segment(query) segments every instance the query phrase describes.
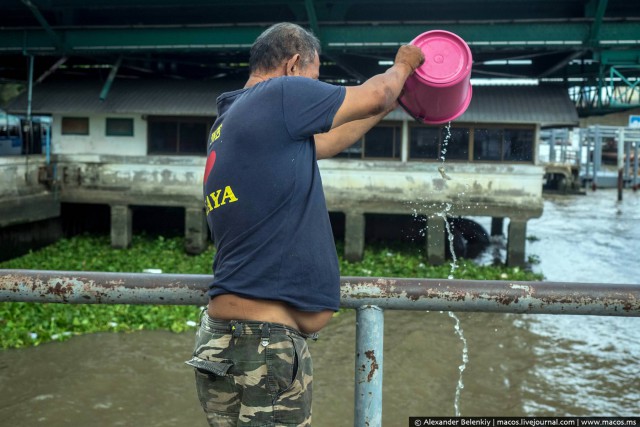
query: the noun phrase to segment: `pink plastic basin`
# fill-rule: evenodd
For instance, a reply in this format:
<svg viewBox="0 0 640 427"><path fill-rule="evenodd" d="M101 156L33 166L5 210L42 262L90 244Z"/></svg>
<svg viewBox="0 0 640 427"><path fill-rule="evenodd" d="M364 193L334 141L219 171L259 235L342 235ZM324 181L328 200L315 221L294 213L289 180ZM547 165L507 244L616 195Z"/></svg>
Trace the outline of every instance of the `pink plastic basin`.
<svg viewBox="0 0 640 427"><path fill-rule="evenodd" d="M399 99L400 104L411 116L427 124L442 124L453 120L463 114L471 101L472 91L470 80L472 64L472 56L469 48L465 41L455 34L442 30L435 30L422 33L410 43L422 49L426 61L406 80L403 93Z"/></svg>

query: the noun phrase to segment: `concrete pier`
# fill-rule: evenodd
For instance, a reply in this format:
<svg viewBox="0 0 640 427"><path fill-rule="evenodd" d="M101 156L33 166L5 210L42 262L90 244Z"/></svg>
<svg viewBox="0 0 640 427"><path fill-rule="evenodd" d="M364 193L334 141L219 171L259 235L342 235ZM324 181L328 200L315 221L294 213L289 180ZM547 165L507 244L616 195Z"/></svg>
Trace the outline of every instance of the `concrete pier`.
<svg viewBox="0 0 640 427"><path fill-rule="evenodd" d="M353 262L362 261L365 243L365 231L366 221L363 213L355 211L345 212L345 250L344 255L346 260Z"/></svg>
<svg viewBox="0 0 640 427"><path fill-rule="evenodd" d="M445 222L444 218L437 216L430 216L427 222L427 233L426 250L428 262L433 265L439 265L445 263L445 247L446 243L445 234Z"/></svg>
<svg viewBox="0 0 640 427"><path fill-rule="evenodd" d="M493 235L502 235L504 217L517 222L507 235L511 243L508 248L510 265L525 265L526 220L541 216L543 208L542 197L542 187L543 167L532 165L451 163L447 165L448 180L443 179L438 170L439 163L429 162L350 161L333 159L319 161L328 209L333 212L342 212L347 217L345 235L345 258L353 260L361 259L364 246L366 223L366 214L396 214L428 217L425 233L427 238L426 257L430 264L441 264L445 262L446 236L445 217L456 217L481 216L495 218L492 222Z"/></svg>
<svg viewBox="0 0 640 427"><path fill-rule="evenodd" d="M507 253L507 258L506 262L508 266L523 266L525 262L526 232L526 220L522 219L511 219L508 228Z"/></svg>
<svg viewBox="0 0 640 427"><path fill-rule="evenodd" d="M364 252L367 214L409 215L426 218L426 260L433 265L445 263L447 240L445 222L446 217L484 216L492 218L492 234L502 234L503 218L511 219L508 234L508 265L523 265L525 259L526 221L542 215L542 167L533 165L451 163L447 165L448 181L438 172L438 162L355 161L340 159L319 161L328 210L345 215L345 258L351 261L361 260ZM177 207L185 209L185 250L193 255L204 251L208 245L209 233L204 214L201 187L205 158L200 156L127 156L86 155L57 155L52 158L58 169L56 203L100 204L110 206L111 241L114 247L127 248L132 242L132 206L163 207ZM20 183L13 196L0 199L0 213L16 209L16 200L23 202L39 197L54 197L35 178L30 181L21 180L19 168L4 168L4 182ZM50 215L59 215L59 211L50 206L38 212L46 212ZM39 216L27 214L21 219L27 222Z"/></svg>
<svg viewBox="0 0 640 427"><path fill-rule="evenodd" d="M115 248L124 249L130 246L132 239L132 215L131 208L126 205L111 205L111 246Z"/></svg>
<svg viewBox="0 0 640 427"><path fill-rule="evenodd" d="M203 208L186 207L185 210L185 251L188 253L193 255L201 253L206 250L209 242L209 231Z"/></svg>
<svg viewBox="0 0 640 427"><path fill-rule="evenodd" d="M40 180L40 171L46 169L46 158L41 155L0 157L0 227L29 223L57 217L60 215L60 201L57 193L51 186L49 182Z"/></svg>

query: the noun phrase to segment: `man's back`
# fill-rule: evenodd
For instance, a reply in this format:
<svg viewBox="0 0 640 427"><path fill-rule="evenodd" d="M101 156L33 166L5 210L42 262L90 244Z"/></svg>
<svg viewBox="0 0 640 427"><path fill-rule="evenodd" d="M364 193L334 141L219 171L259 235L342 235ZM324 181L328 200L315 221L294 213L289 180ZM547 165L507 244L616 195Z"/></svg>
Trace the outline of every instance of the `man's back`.
<svg viewBox="0 0 640 427"><path fill-rule="evenodd" d="M218 100L219 117L212 129L209 140L208 169L205 175L205 198L208 222L217 248L211 296L232 293L243 297L281 301L303 311L337 310L339 302L339 275L336 252L316 161L313 135L330 129L332 119L344 96L344 88L328 85L304 77L282 77L265 81L249 88L224 94Z"/></svg>

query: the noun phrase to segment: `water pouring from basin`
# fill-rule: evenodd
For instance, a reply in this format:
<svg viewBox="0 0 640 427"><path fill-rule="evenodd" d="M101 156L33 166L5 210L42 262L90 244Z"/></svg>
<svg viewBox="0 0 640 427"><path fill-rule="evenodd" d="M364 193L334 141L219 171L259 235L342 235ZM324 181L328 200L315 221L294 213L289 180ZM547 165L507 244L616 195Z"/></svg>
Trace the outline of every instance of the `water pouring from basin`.
<svg viewBox="0 0 640 427"><path fill-rule="evenodd" d="M465 112L471 100L472 94L472 88L470 82L472 63L472 57L470 49L464 40L455 34L442 30L433 30L420 34L410 43L422 49L426 60L406 81L403 92L399 99L400 105L413 117L417 120L427 124L441 124L454 120Z"/></svg>
<svg viewBox="0 0 640 427"><path fill-rule="evenodd" d="M407 79L399 100L400 105L415 119L424 123L435 125L447 123L447 134L442 146L440 157L441 164L438 170L443 180L451 179L446 173L444 166L448 143L451 137L450 122L464 113L471 102L472 92L470 81L472 57L469 47L458 35L442 30L434 30L423 33L410 42L421 49L425 58L424 63ZM459 374L454 401L455 416L461 416L460 404L461 392L464 387L463 374L469 360L467 341L460 326L460 319L452 312L448 313L455 321L455 331L463 344L462 363L459 367ZM457 260L453 244L453 235L448 219L448 213L453 205L447 203L441 212L436 213L444 222L449 238L450 251L452 256L451 270L448 278L452 279L457 266Z"/></svg>

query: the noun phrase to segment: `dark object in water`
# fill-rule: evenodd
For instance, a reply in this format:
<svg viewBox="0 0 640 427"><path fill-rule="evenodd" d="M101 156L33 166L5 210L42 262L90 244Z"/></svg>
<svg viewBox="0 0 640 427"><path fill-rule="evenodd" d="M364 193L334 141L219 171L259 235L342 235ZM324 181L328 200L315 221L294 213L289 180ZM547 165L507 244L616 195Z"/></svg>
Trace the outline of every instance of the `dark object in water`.
<svg viewBox="0 0 640 427"><path fill-rule="evenodd" d="M456 257L460 257L470 259L477 257L483 250L487 248L490 242L489 235L481 225L474 221L466 218L458 217L450 217L448 221L453 238L453 246ZM451 259L450 247L447 243L446 247L446 256ZM447 232L447 242L449 237Z"/></svg>

